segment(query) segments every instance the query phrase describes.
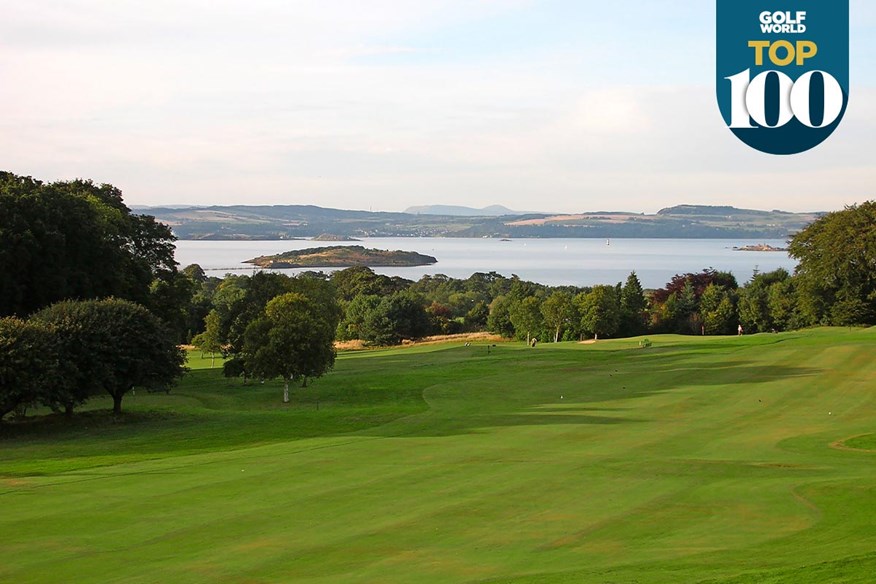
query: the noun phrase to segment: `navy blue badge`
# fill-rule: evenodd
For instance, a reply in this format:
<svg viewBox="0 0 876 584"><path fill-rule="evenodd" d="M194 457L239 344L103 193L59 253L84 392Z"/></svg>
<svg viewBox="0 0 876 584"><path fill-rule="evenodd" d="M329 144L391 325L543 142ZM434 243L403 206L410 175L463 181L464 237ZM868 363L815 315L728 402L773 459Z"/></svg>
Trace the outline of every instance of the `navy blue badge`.
<svg viewBox="0 0 876 584"><path fill-rule="evenodd" d="M737 137L751 147L766 153L784 155L800 153L815 147L830 136L845 115L849 94L849 0L717 0L717 57L716 88L719 107L726 124Z"/></svg>

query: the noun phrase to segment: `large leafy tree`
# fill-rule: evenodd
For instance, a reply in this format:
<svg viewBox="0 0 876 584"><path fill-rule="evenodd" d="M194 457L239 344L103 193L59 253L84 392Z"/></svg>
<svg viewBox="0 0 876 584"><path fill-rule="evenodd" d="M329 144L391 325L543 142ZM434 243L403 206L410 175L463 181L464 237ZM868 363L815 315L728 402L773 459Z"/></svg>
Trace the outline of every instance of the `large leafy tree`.
<svg viewBox="0 0 876 584"><path fill-rule="evenodd" d="M73 368L65 375L66 383L56 391L53 399L68 410L98 393L105 392L113 398L113 412L120 413L123 396L136 387L152 389L167 388L183 373L185 358L183 351L176 345L172 334L161 320L145 308L132 302L119 299L68 301L57 303L35 314L32 320L52 326L61 344L61 359Z"/></svg>
<svg viewBox="0 0 876 584"><path fill-rule="evenodd" d="M31 178L0 171L0 274L0 315L25 316L53 302L64 299L83 299L115 296L148 304L151 281L167 277L175 271L173 236L169 228L150 217L133 214L122 202L121 191L110 185L99 185L83 180L46 184Z"/></svg>
<svg viewBox="0 0 876 584"><path fill-rule="evenodd" d="M219 343L224 346L231 357L223 366L225 375L232 377L243 375L245 379L250 373L247 366L245 351L245 333L250 324L264 315L264 310L268 302L278 296L292 291L294 283L293 279L281 274L261 272L251 276L229 277L219 285L213 297L213 308L211 320L218 329L217 334Z"/></svg>
<svg viewBox="0 0 876 584"><path fill-rule="evenodd" d="M339 323L338 336L340 340L349 340L358 339L367 340L370 336L370 332L366 328L366 323L369 313L375 310L380 303L380 296L367 294L359 294L353 298L350 302L346 303L343 320Z"/></svg>
<svg viewBox="0 0 876 584"><path fill-rule="evenodd" d="M579 294L576 298L581 320L581 328L587 333L596 336L611 336L616 333L620 324L620 304L616 289L612 286L600 285L595 287L588 293Z"/></svg>
<svg viewBox="0 0 876 584"><path fill-rule="evenodd" d="M215 308L207 319L211 337L215 332L216 339L232 357L223 366L225 374L234 377L239 376L264 375L254 370L253 347L260 344L254 339L259 327L250 328L253 323L265 320L267 306L273 299L291 293L297 293L309 299L321 319L331 321L337 329L341 311L336 299L336 291L333 284L323 278L304 275L294 278L283 275L262 272L249 277L237 277L222 283L213 297ZM332 339L336 335L333 328Z"/></svg>
<svg viewBox="0 0 876 584"><path fill-rule="evenodd" d="M774 271L756 274L740 291L739 298L739 321L747 332L767 332L773 330L784 330L791 319L790 313L793 309L793 295L791 294L781 302L776 296L779 290L791 292L790 282L791 276L786 270L780 268Z"/></svg>
<svg viewBox="0 0 876 584"><path fill-rule="evenodd" d="M796 283L795 279L789 276L785 279L774 283L770 285L767 297L768 307L774 327L777 331L783 331L803 327L798 309Z"/></svg>
<svg viewBox="0 0 876 584"><path fill-rule="evenodd" d="M365 340L382 345L393 345L398 344L405 339L414 339L422 337L428 334L430 327L430 323L422 297L409 292L401 292L382 298L372 311L367 312L364 325L365 331Z"/></svg>
<svg viewBox="0 0 876 584"><path fill-rule="evenodd" d="M515 333L515 329L510 317L510 311L513 301L509 296L503 295L499 295L490 303L489 310L489 315L487 321L487 329L491 332L498 334L505 338L512 338Z"/></svg>
<svg viewBox="0 0 876 584"><path fill-rule="evenodd" d="M870 201L838 212L830 213L818 219L793 237L789 247L790 255L799 260L796 274L799 308L805 321L837 325L876 324L876 202Z"/></svg>
<svg viewBox="0 0 876 584"><path fill-rule="evenodd" d="M43 325L14 318L1 318L0 323L0 419L19 408L39 402L45 401L45 392L47 388L60 381L57 340L52 331Z"/></svg>
<svg viewBox="0 0 876 584"><path fill-rule="evenodd" d="M387 295L404 290L410 286L412 282L399 278L376 274L370 268L359 266L337 271L332 274L331 279L337 290L338 297L344 301L350 301L358 295Z"/></svg>
<svg viewBox="0 0 876 584"><path fill-rule="evenodd" d="M731 334L736 328L738 320L730 291L718 285L710 284L702 294L699 307L704 333L711 335L722 335Z"/></svg>
<svg viewBox="0 0 876 584"><path fill-rule="evenodd" d="M566 291L560 290L554 292L545 299L541 306L541 310L545 324L553 330L555 343L559 341L560 335L563 329L570 326L575 316L575 308L572 295Z"/></svg>
<svg viewBox="0 0 876 584"><path fill-rule="evenodd" d="M324 300L293 291L277 297L268 302L262 317L251 322L245 333L245 352L247 364L253 374L268 379L280 377L284 380L283 403L289 403L289 383L296 380L320 377L333 367L335 359L334 339L339 320L339 312L336 308L336 301L326 304Z"/></svg>
<svg viewBox="0 0 876 584"><path fill-rule="evenodd" d="M190 340L189 325L189 316L192 309L192 302L196 285L187 275L181 272L172 272L163 277L154 279L149 288L149 298L147 306L150 310L165 322L173 333L177 342L184 343Z"/></svg>
<svg viewBox="0 0 876 584"><path fill-rule="evenodd" d="M538 335L544 323L543 316L540 308L541 302L539 298L535 296L526 296L521 299L514 301L509 308L509 312L510 320L514 328L516 336L521 339L525 337L528 345L533 337Z"/></svg>

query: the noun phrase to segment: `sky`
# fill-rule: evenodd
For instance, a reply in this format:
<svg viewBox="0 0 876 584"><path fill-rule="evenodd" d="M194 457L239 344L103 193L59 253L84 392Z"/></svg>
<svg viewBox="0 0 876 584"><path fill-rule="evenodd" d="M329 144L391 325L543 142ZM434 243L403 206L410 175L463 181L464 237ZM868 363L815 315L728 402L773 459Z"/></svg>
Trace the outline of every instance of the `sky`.
<svg viewBox="0 0 876 584"><path fill-rule="evenodd" d="M715 3L711 0L169 0L0 0L0 169L49 181L84 178L120 187L128 205L310 204L335 208L399 211L413 205L446 204L476 207L499 204L521 211L570 212L609 210L652 212L675 204L709 204L794 211L833 210L876 198L876 2L851 0L851 98L844 121L830 139L809 152L783 158L754 151L735 138L720 117L715 97Z"/></svg>

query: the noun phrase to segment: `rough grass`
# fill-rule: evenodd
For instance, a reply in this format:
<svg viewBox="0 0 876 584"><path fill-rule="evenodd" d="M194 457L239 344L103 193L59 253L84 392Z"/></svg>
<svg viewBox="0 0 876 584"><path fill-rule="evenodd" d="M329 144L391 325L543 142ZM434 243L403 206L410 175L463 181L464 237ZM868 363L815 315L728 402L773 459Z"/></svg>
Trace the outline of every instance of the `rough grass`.
<svg viewBox="0 0 876 584"><path fill-rule="evenodd" d="M75 419L4 427L0 446L0 549L4 550L0 581L31 582L527 582L784 583L871 582L876 565L876 453L866 451L876 420L876 331L826 329L790 334L724 338L651 337L653 348L638 349L638 339L524 347L520 345L434 345L342 355L334 372L307 389L296 389L290 406L280 404L281 385L229 383L194 354L193 371L173 393L126 396L122 420L107 415L108 399Z"/></svg>

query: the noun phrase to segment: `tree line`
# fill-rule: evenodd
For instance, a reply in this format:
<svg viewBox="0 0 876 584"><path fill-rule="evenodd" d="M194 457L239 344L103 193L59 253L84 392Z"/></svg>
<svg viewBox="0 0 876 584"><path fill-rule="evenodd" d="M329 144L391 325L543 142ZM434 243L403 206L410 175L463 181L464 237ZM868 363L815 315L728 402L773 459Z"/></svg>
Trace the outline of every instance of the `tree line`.
<svg viewBox="0 0 876 584"><path fill-rule="evenodd" d="M485 331L525 341L560 341L666 333L719 335L735 333L740 324L747 333L781 331L816 325L876 325L876 203L870 202L823 216L791 239L789 252L800 262L793 275L784 270L758 274L741 286L732 274L709 269L675 276L660 290L644 290L635 272L621 283L589 287L547 286L490 272L459 280L438 274L415 281L381 275L361 266L331 273L307 272L296 277L264 272L248 276L209 277L197 264L178 270L171 229L148 216L135 214L124 204L119 189L82 180L46 184L31 178L0 172L0 418L38 404L69 413L96 394L111 395L116 413L121 410L122 397L135 387L166 389L183 373L184 361L179 345L191 342L206 352L222 355L225 375L244 380L282 378L287 401L290 383L306 384L330 370L335 362L335 340L357 340L380 347L430 335Z"/></svg>
<svg viewBox="0 0 876 584"><path fill-rule="evenodd" d="M870 202L823 216L790 239L790 254L800 262L794 274L783 269L757 274L740 286L733 274L712 269L676 275L663 288L645 291L634 271L623 283L587 287L565 286L552 287L494 273L476 273L464 280L438 274L415 281L381 275L361 266L331 273L307 272L298 279L323 282L333 288L338 302L337 340L358 340L374 345L390 345L430 335L485 331L520 340L561 341L667 333L705 335L734 335L741 327L745 333L778 332L820 325L876 325L876 203ZM205 315L206 337L196 337L196 344L213 348L228 347L231 355L239 354L241 324L234 325L235 315L247 313L243 306L259 301L260 278L283 276L260 274L252 277L202 278L201 289L205 307L214 305ZM234 371L244 371L239 362L231 366Z"/></svg>
<svg viewBox="0 0 876 584"><path fill-rule="evenodd" d="M135 214L123 203L122 192L113 186L84 180L49 183L0 171L0 419L13 412L24 413L28 407L40 405L69 414L96 394L111 395L116 413L121 411L122 397L134 388L167 389L184 371L184 354L178 347L181 307L187 302L186 281L176 269L172 230L148 216Z"/></svg>
<svg viewBox="0 0 876 584"><path fill-rule="evenodd" d="M121 192L111 185L99 185L83 180L49 183L4 172L0 174L0 412L0 421L11 412L23 416L30 407L43 406L68 414L96 395L108 394L113 399L113 411L120 414L123 396L137 388L167 391L184 372L185 354L179 344L220 331L222 335L221 350L230 356L225 369L264 379L280 377L285 380L284 402L291 381L318 377L331 368L335 359L334 340L341 312L330 283L316 278L295 278L263 274L239 291L206 277L198 265L179 270L174 257L174 237L169 228L147 215L134 214L123 202Z"/></svg>

